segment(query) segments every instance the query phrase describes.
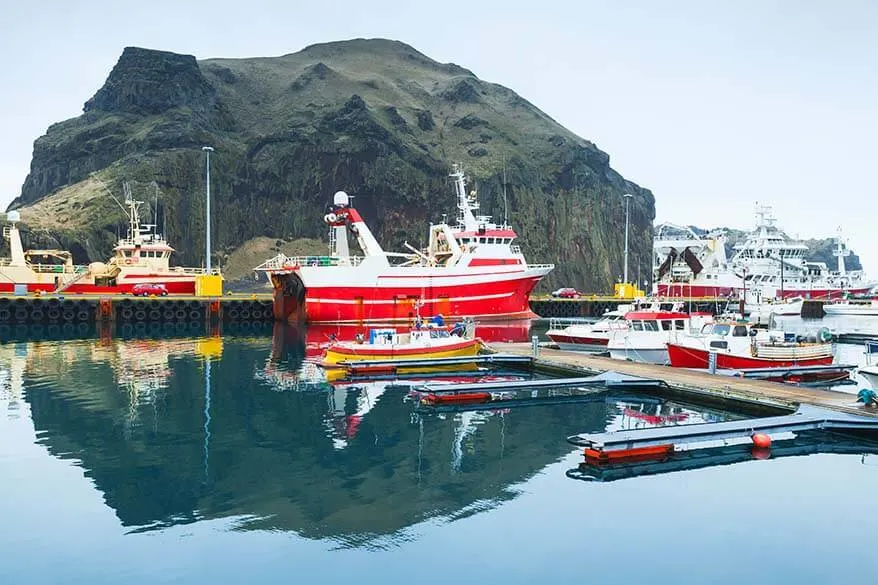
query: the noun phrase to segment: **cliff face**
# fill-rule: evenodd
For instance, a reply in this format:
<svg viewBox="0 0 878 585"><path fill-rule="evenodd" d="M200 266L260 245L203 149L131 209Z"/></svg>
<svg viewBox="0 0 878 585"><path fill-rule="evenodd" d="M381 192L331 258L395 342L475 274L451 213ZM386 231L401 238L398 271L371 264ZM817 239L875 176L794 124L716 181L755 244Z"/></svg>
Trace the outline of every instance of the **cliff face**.
<svg viewBox="0 0 878 585"><path fill-rule="evenodd" d="M606 290L622 271L625 213L623 193L631 193L631 266L640 258L649 265L655 200L650 192L624 179L609 166L609 156L587 141L573 134L511 90L481 80L460 66L435 62L405 44L384 40L356 40L311 46L298 53L272 58L196 60L191 56L127 47L102 88L86 103L82 116L53 125L35 144L30 174L12 208L20 209L27 225L75 252L78 262L105 258L124 217L107 191L121 198L123 180L144 187L140 198L151 200L155 189L160 193L160 221L182 264L201 265L204 245L204 144L216 148L211 158L213 253L220 261L244 243L261 235L288 241L299 238L327 238L322 217L334 191L342 189L355 196L354 203L386 249L399 249L404 241L424 245L428 222L455 217L455 201L447 176L452 162L461 162L479 194L483 212L502 218L506 209L529 261L555 263L557 267L544 286L571 285L590 290Z"/></svg>

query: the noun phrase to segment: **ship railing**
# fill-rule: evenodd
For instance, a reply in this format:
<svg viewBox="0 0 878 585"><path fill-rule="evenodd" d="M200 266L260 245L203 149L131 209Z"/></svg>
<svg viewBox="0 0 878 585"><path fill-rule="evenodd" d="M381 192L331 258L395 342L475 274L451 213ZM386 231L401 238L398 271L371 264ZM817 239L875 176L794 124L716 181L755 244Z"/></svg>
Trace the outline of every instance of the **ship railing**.
<svg viewBox="0 0 878 585"><path fill-rule="evenodd" d="M357 266L363 261L363 257L357 256L344 257L332 256L288 256L280 254L265 261L253 269L259 271L277 271L288 270L299 266L312 267L341 266Z"/></svg>
<svg viewBox="0 0 878 585"><path fill-rule="evenodd" d="M571 325L587 325L595 323L598 320L594 318L574 317L552 317L549 322L549 331L558 330L562 330Z"/></svg>
<svg viewBox="0 0 878 585"><path fill-rule="evenodd" d="M84 265L49 264L29 264L29 266L33 271L38 273L74 275L79 274L88 270L88 267Z"/></svg>
<svg viewBox="0 0 878 585"><path fill-rule="evenodd" d="M180 273L196 275L221 275L221 272L219 268L212 268L208 271L206 268L194 267L171 267L170 270Z"/></svg>

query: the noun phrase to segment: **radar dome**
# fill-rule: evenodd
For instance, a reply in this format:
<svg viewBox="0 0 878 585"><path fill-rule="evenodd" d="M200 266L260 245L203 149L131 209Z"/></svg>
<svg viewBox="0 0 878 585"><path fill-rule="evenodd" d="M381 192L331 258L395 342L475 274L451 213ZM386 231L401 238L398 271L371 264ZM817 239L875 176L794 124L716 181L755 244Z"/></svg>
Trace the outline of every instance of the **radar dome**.
<svg viewBox="0 0 878 585"><path fill-rule="evenodd" d="M20 214L18 211L12 210L14 211L9 211L7 214L7 221L12 222L19 222L20 220Z"/></svg>
<svg viewBox="0 0 878 585"><path fill-rule="evenodd" d="M335 204L333 205L345 207L349 205L349 197L347 193L343 191L339 191L334 194L333 203Z"/></svg>

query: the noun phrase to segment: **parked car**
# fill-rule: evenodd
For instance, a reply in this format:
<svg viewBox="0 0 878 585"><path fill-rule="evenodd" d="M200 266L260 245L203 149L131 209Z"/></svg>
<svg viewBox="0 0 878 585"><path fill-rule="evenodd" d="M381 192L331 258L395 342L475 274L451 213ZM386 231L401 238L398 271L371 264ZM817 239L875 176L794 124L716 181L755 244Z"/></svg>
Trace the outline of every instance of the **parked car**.
<svg viewBox="0 0 878 585"><path fill-rule="evenodd" d="M552 292L551 295L552 297L561 298L578 298L581 294L573 288L566 287L564 288L560 288Z"/></svg>
<svg viewBox="0 0 878 585"><path fill-rule="evenodd" d="M168 291L165 285L160 283L141 283L133 285L131 293L135 296L168 296Z"/></svg>

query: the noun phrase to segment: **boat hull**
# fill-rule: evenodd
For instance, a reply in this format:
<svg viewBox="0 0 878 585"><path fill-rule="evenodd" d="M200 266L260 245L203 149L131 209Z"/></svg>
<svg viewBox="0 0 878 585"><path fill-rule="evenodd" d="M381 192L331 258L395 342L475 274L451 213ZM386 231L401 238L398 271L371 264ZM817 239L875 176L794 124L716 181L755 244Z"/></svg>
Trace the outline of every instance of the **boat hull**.
<svg viewBox="0 0 878 585"><path fill-rule="evenodd" d="M661 297L682 298L708 298L738 296L745 291L742 287L721 286L679 283L657 283L656 288L656 294ZM819 299L824 300L841 299L846 294L866 294L871 288L867 286L853 289L800 289L796 288L784 289L782 296L778 291L778 296L784 299L798 297L809 299Z"/></svg>
<svg viewBox="0 0 878 585"><path fill-rule="evenodd" d="M549 339L558 345L561 350L586 351L606 351L609 340L608 336L605 338L589 335L572 335L566 334L562 331L549 331L546 334Z"/></svg>
<svg viewBox="0 0 878 585"><path fill-rule="evenodd" d="M170 294L177 294L194 295L196 289L194 276L188 275L183 275L179 277L167 277L163 275L155 275L132 278L128 281L114 286L103 286L90 283L76 283L63 290L63 294L90 294L97 295L130 294L134 286L141 283L164 284ZM13 294L16 284L26 285L28 293L53 293L58 286L53 282L40 282L22 283L0 282L0 294Z"/></svg>
<svg viewBox="0 0 878 585"><path fill-rule="evenodd" d="M857 372L866 382L870 387L874 389L878 389L878 367L874 366L868 366L859 368Z"/></svg>
<svg viewBox="0 0 878 585"><path fill-rule="evenodd" d="M668 351L664 348L649 348L643 347L639 348L631 347L609 347L610 357L614 359L661 365L668 365Z"/></svg>
<svg viewBox="0 0 878 585"><path fill-rule="evenodd" d="M394 361L399 360L416 360L432 358L475 357L479 352L482 344L480 339L471 339L447 344L429 346L411 347L403 345L394 345L384 346L380 345L340 343L331 345L327 349L323 360L324 364L337 364L343 361L355 361L378 360Z"/></svg>
<svg viewBox="0 0 878 585"><path fill-rule="evenodd" d="M734 370L743 369L781 367L831 365L834 359L832 355L816 357L806 357L794 359L764 358L723 353L717 351L716 358L716 368L721 369L730 369ZM704 369L709 368L709 351L672 343L668 343L667 352L671 366L676 367Z"/></svg>
<svg viewBox="0 0 878 585"><path fill-rule="evenodd" d="M291 287L285 282L289 279L301 279L301 298L305 304L304 315L310 322L325 323L413 323L418 313L458 318L469 317L485 320L529 319L536 317L529 305L529 295L544 274L527 272L499 277L487 273L482 281L477 275L461 273L458 279L451 275L438 277L415 277L407 280L418 282L417 286L403 286L392 284L393 278L378 278L378 285L357 285L355 279L347 280L348 284L308 285L307 274L275 275L275 317L282 319L297 319L301 317L299 299L289 293Z"/></svg>
<svg viewBox="0 0 878 585"><path fill-rule="evenodd" d="M824 305L823 310L828 315L841 315L864 316L878 316L878 307L864 306L832 305Z"/></svg>

